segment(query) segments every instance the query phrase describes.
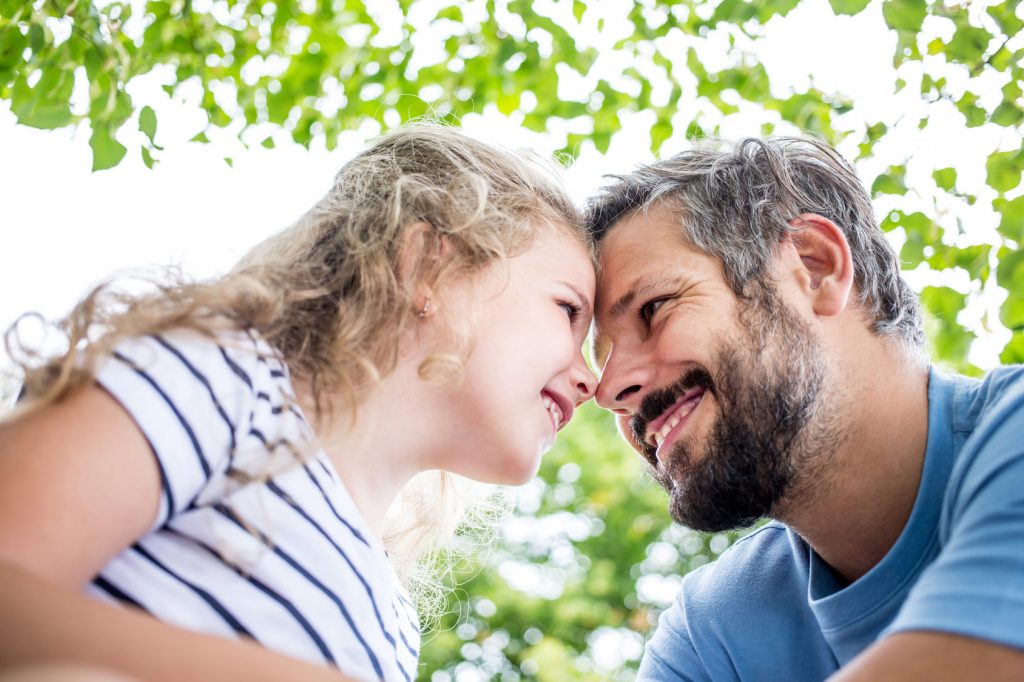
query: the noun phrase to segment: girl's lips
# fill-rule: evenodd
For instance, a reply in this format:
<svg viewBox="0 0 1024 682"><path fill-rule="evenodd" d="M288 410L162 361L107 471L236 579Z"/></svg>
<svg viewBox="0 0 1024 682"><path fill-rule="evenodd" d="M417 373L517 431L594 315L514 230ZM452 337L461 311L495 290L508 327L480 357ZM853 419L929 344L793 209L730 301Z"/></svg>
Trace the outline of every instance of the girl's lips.
<svg viewBox="0 0 1024 682"><path fill-rule="evenodd" d="M556 432L565 426L570 420L573 414L574 408L572 403L564 396L556 392L546 389L541 392L542 397L552 401L555 405L559 414L559 418L554 425Z"/></svg>

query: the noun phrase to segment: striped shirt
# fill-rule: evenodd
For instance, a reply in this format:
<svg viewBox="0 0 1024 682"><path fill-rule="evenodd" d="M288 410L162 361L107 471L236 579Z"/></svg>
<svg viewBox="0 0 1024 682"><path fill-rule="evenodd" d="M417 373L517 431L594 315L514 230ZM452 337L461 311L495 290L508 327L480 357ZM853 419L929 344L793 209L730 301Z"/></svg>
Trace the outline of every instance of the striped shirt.
<svg viewBox="0 0 1024 682"><path fill-rule="evenodd" d="M418 619L379 541L373 536L296 403L287 367L265 342L245 333L220 334L216 339L189 329L123 341L97 374L97 381L122 404L148 439L161 473L162 489L158 516L148 533L109 562L86 589L100 599L139 608L164 621L209 634L252 639L279 653L332 666L357 679L410 682L416 675L419 642Z"/></svg>

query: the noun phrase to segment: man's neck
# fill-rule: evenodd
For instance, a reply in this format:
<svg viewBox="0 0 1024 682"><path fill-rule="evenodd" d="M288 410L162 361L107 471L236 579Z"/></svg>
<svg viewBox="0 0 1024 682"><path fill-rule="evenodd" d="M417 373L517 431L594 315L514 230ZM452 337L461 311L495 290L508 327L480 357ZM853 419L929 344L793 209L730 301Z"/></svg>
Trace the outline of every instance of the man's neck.
<svg viewBox="0 0 1024 682"><path fill-rule="evenodd" d="M835 376L848 389L842 397L843 404L834 406L845 416L842 444L827 461L828 471L823 473L825 484L807 492L804 499L787 506L780 517L807 541L824 560L847 582L854 582L877 564L895 544L910 517L920 484L928 435L928 367L902 349L876 338L874 348L863 347L860 353L847 353Z"/></svg>

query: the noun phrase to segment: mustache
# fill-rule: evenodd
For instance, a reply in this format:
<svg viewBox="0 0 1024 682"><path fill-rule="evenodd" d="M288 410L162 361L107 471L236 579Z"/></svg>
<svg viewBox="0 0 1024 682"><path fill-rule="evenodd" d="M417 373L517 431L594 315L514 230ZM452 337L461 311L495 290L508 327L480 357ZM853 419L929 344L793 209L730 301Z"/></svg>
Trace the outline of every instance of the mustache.
<svg viewBox="0 0 1024 682"><path fill-rule="evenodd" d="M661 415L678 400L681 395L695 388L702 388L710 392L714 393L714 382L710 374L704 368L696 367L688 370L673 384L664 388L653 390L646 395L641 402L638 410L629 421L629 427L636 442L642 446L648 459L654 463L655 448L647 444L646 440L647 428L650 423Z"/></svg>

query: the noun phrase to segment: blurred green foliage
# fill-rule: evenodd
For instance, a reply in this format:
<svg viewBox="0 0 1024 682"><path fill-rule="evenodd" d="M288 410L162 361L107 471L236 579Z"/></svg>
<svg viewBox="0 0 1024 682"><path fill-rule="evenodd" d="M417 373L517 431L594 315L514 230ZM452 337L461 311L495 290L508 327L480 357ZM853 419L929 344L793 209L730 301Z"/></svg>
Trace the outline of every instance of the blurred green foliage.
<svg viewBox="0 0 1024 682"><path fill-rule="evenodd" d="M518 505L502 525L499 541L475 563L463 564L455 574L458 588L450 594L448 613L426 637L421 660L420 680L633 680L644 642L677 589L681 575L714 559L743 533L708 535L672 525L667 514L667 496L644 472L645 463L620 438L608 413L590 403L582 407L543 461L540 476L518 492Z"/></svg>
<svg viewBox="0 0 1024 682"><path fill-rule="evenodd" d="M973 328L988 332L999 323L1011 331L1000 360L1024 363L1024 197L1020 180L1024 164L1024 47L1019 38L1024 21L1020 0L954 3L931 0L828 0L835 15L880 12L893 40L891 91L920 98L914 111L889 111L874 121L850 116L857 104L841 91L821 91L811 79L805 87L778 87L756 51L769 23L792 12L802 0L640 0L613 21L597 0L467 0L316 1L172 0L0 0L0 93L22 125L50 129L88 123L96 171L115 166L132 150L150 167L160 159L160 125L153 102L135 101L127 87L135 77L157 71L169 96L195 91L208 123L192 140L205 144L216 129L230 129L245 143L272 147L286 135L297 144L336 147L340 133L372 123L379 129L426 114L454 120L491 107L535 131L558 132L570 157L589 144L603 153L632 112L647 112L651 149L712 134L741 110L767 133L792 125L836 144L853 141L862 169L905 135L906 118L923 132L933 117L952 111L966 129L992 129L982 150L981 192L953 168L924 168L911 152L868 179L884 228L899 245L904 269L949 276L921 289L933 358L952 369L977 374L969 358L975 335L963 319L984 297L1001 296L998 312L985 311ZM469 567L439 628L427 637L420 677L426 679L632 679L642 643L683 573L712 559L734 540L734 535L704 536L668 524L665 496L643 475L641 462L618 437L607 415L587 405L546 457L539 479L519 491L519 504L491 552ZM988 235L973 228L981 205L996 217ZM612 49L598 51L593 36L617 35ZM125 144L127 128L138 129L137 142Z"/></svg>
<svg viewBox="0 0 1024 682"><path fill-rule="evenodd" d="M756 52L768 24L794 12L801 0L639 0L613 11L593 0L333 0L203 0L0 0L0 92L21 124L49 130L88 122L96 171L119 164L127 154L125 127L138 128L131 144L148 167L160 161L159 122L152 102L135 101L127 86L141 74L158 73L169 96L193 96L208 119L192 140L207 143L213 129L229 129L247 144L273 148L282 134L307 147L316 140L333 149L341 133L369 124L384 128L426 114L455 120L491 106L536 132L558 130L571 157L587 144L603 152L631 112L646 112L652 151L673 140L717 133L723 121L743 110L767 133L786 123L835 143L854 138L862 161L870 161L908 115L924 130L933 116L955 108L967 129L984 126L999 132L987 138L984 200L998 217L997 237L987 239L985 251L962 257L968 232L963 223L980 196L961 189L955 168L924 169L932 183L914 179L911 156L877 175L870 186L878 198L919 197L924 207L884 217L885 227L903 235L905 267L967 272L971 286L958 289L967 308L985 292L991 271L1005 291L1021 277L1016 268L997 267L1001 253L1017 251L1024 226L1021 172L1024 167L1024 47L1018 37L1024 25L1020 0L948 3L931 0L829 0L835 15L880 14L894 38L892 92L919 90L921 110L888 112L875 121L848 117L855 104L844 92L818 90L812 77L804 88L778 87ZM968 357L971 339L959 337L953 294L933 292L924 299L931 316L947 316L932 348L942 363L972 373ZM1024 336L1012 294L998 317L1013 333L1001 360L1021 361Z"/></svg>

